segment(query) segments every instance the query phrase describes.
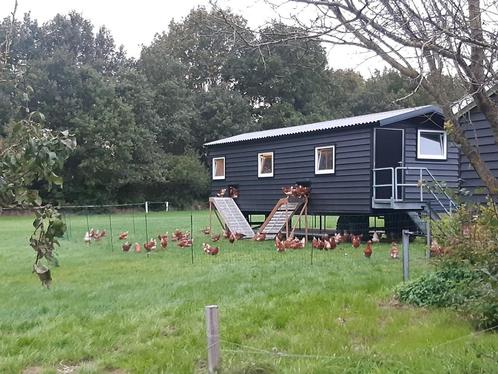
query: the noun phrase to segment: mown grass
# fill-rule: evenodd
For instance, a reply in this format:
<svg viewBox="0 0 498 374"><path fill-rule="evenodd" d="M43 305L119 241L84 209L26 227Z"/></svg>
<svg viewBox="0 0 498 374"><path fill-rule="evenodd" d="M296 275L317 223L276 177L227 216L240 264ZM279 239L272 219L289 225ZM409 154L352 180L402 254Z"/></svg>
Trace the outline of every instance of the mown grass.
<svg viewBox="0 0 498 374"><path fill-rule="evenodd" d="M53 373L72 370L82 373L206 373L206 343L203 306L217 303L220 309L223 373L366 373L377 372L410 373L498 373L498 336L494 334L472 334L471 325L451 311L419 309L398 305L391 301L392 290L402 279L401 262L389 260L387 244L376 246L371 260L363 258L362 251L343 245L333 252L314 252L312 265L310 249L277 254L271 242L239 241L234 246L222 241L220 255L212 257L203 254L199 245L205 238L198 230L207 224L207 212L194 212L195 249L193 265L190 251L171 246L148 257L144 254L122 253L116 239L112 248L109 239L87 246L82 241L86 225L85 216L66 216L71 229L58 252L61 266L53 271L54 283L50 290L42 289L36 277L30 273L34 252L25 244L31 228L29 217L0 217L0 259L2 266L2 286L0 290L0 373ZM190 228L190 212L150 214L147 224L149 234ZM128 215L111 216L114 233L128 228L132 240L144 242L144 217ZM431 268L424 258L424 247L421 241L411 246L411 274L415 276ZM89 226L109 229L109 216L89 216ZM135 234L131 227L135 217Z"/></svg>

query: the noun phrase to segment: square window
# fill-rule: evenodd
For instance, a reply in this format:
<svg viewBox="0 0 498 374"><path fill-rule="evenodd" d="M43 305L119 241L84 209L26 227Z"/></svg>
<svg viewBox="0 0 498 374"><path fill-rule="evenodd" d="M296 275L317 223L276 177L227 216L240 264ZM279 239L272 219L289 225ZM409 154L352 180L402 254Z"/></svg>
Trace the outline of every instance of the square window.
<svg viewBox="0 0 498 374"><path fill-rule="evenodd" d="M220 157L216 158L212 158L212 179L215 180L220 180L225 179L225 157Z"/></svg>
<svg viewBox="0 0 498 374"><path fill-rule="evenodd" d="M335 146L327 146L323 147L315 147L315 174L331 174L335 173Z"/></svg>
<svg viewBox="0 0 498 374"><path fill-rule="evenodd" d="M417 158L422 159L447 160L447 135L445 131L431 130L418 130L417 145Z"/></svg>
<svg viewBox="0 0 498 374"><path fill-rule="evenodd" d="M267 152L263 153L259 153L258 156L258 177L273 177L273 152Z"/></svg>

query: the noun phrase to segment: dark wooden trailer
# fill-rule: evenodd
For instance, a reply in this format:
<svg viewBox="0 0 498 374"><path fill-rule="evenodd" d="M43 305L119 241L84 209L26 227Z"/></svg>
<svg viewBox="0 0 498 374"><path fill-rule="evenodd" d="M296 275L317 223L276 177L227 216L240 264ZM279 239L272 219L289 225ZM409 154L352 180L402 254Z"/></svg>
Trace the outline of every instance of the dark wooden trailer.
<svg viewBox="0 0 498 374"><path fill-rule="evenodd" d="M315 215L340 215L338 226L340 230L352 225L368 227L368 216L389 216L391 221L386 223L391 229L400 224L400 217L410 217L412 224L421 226L419 213L430 208L431 212L449 212L454 208L454 204L438 183L444 181L448 187L458 187L459 167L459 154L454 144L448 140L443 127L443 117L439 108L432 106L424 106L365 115L285 128L247 133L206 143L212 179L212 194L223 188L236 187L239 192L237 203L244 215L259 214L268 214L283 195L280 187L298 184L311 187L308 212Z"/></svg>

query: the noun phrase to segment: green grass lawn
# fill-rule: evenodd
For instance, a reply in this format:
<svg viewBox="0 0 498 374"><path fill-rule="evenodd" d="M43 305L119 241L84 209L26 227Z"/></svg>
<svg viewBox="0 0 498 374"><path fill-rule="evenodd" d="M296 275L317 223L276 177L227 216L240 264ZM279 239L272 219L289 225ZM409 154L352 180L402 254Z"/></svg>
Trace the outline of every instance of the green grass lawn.
<svg viewBox="0 0 498 374"><path fill-rule="evenodd" d="M221 242L221 253L214 257L203 255L199 244L206 238L199 232L208 222L207 212L194 212L195 249L193 265L190 249L180 249L173 245L148 257L143 253L122 253L115 235L122 230L129 230L132 241L145 242L145 223L142 215L113 215L111 219L115 237L112 247L109 238L87 247L82 241L87 226L85 216L65 216L70 229L58 252L61 266L53 270L54 281L51 290L43 289L31 270L34 253L26 244L31 228L31 217L0 217L0 257L2 280L0 291L0 373L206 373L206 342L203 306L218 303L220 310L223 373L359 373L384 372L407 373L498 373L498 334L472 334L471 325L451 311L419 309L398 305L391 300L393 288L403 280L401 262L389 260L389 245L377 245L370 260L363 257L362 251L345 244L330 252L314 252L312 265L310 248L281 254L275 251L272 242L239 241L233 246L226 241ZM190 228L190 212L150 213L147 224L149 237L162 232ZM431 268L424 258L424 247L422 241L411 246L411 272L413 277ZM90 227L109 230L109 216L89 216Z"/></svg>

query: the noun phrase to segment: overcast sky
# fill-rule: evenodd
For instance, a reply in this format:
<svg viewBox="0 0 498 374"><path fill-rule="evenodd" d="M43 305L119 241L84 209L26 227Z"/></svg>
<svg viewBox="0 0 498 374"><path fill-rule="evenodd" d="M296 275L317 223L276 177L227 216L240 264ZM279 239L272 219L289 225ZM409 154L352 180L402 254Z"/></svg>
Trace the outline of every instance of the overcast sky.
<svg viewBox="0 0 498 374"><path fill-rule="evenodd" d="M141 45L149 45L155 34L166 30L171 19L180 20L187 15L190 9L201 5L209 6L209 0L142 0L138 1L114 0L19 0L17 17L21 18L24 13L30 11L33 17L42 23L52 18L58 13L65 14L73 10L82 13L84 17L91 20L95 28L105 25L111 32L117 45L123 44L129 56L138 57L140 53ZM329 51L329 65L335 69L344 68L350 68L358 71L367 76L376 68L382 68L377 60L367 59L361 51L336 47ZM242 15L248 20L251 27L257 27L278 15L262 0L219 0L218 4L222 6L230 6L234 12ZM0 17L6 17L12 11L14 0L0 0ZM287 5L287 11L297 12L303 7L299 5Z"/></svg>

